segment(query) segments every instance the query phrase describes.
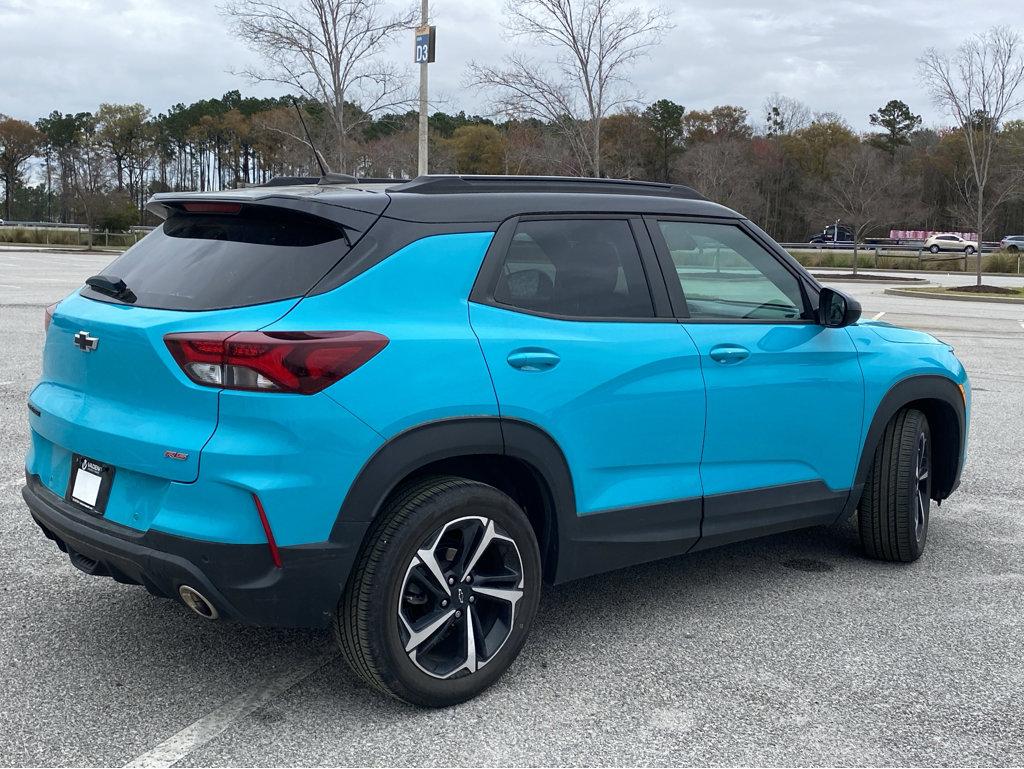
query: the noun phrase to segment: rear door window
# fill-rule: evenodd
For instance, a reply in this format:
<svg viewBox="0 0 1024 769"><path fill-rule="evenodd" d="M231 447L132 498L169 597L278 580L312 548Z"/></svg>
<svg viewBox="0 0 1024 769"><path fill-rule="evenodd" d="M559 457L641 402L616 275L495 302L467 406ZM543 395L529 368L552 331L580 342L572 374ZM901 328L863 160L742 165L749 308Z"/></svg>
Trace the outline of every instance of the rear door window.
<svg viewBox="0 0 1024 769"><path fill-rule="evenodd" d="M176 211L160 226L104 269L103 274L121 278L135 297L132 305L150 308L197 311L254 305L302 296L348 252L349 246L341 225L318 217L281 208L262 206L243 206L238 213L192 213ZM82 295L103 301L118 301L86 286Z"/></svg>
<svg viewBox="0 0 1024 769"><path fill-rule="evenodd" d="M653 302L638 250L628 220L579 219L522 221L519 225L503 264L494 293L494 300L500 304L540 313L577 318L648 318L654 316Z"/></svg>

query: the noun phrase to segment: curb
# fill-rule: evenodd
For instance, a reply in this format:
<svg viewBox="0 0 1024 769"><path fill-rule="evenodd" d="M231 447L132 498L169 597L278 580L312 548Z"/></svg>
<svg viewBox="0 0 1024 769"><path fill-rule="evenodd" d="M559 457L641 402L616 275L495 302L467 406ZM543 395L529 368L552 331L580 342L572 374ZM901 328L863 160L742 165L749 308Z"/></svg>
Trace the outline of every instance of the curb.
<svg viewBox="0 0 1024 769"><path fill-rule="evenodd" d="M814 278L820 282L824 281L833 282L845 282L872 285L883 285L889 283L901 283L926 284L929 282L926 278L914 277L910 276L904 277L898 277L886 276L871 278L854 277L850 275L839 274L833 275L829 274L811 273Z"/></svg>
<svg viewBox="0 0 1024 769"><path fill-rule="evenodd" d="M887 288L883 291L886 294L919 298L925 298L954 301L967 301L993 303L1018 304L1024 304L1024 297L1009 297L1003 298L995 296L960 295L945 293L939 293L899 288Z"/></svg>
<svg viewBox="0 0 1024 769"><path fill-rule="evenodd" d="M888 269L882 266L876 267L872 266L862 267L858 268L863 271L888 272L905 273L932 276L961 276L969 278L975 276L976 272L972 270L967 272L950 270L912 269ZM809 267L803 265L808 271L819 270L825 270L850 273L852 276L852 267L846 266L815 266ZM983 271L982 276L1017 278L1024 278L1024 273L1002 273Z"/></svg>
<svg viewBox="0 0 1024 769"><path fill-rule="evenodd" d="M0 256L5 252L27 252L50 253L118 254L119 254L128 248L123 249L100 247L90 250L85 247L65 247L28 244L0 243Z"/></svg>

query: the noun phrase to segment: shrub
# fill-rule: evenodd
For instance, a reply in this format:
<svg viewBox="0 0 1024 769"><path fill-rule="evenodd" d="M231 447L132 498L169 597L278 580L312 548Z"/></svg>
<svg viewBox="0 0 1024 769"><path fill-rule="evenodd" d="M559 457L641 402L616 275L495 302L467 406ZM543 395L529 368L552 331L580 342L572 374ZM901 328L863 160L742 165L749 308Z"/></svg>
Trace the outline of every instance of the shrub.
<svg viewBox="0 0 1024 769"><path fill-rule="evenodd" d="M985 257L983 267L984 271L998 273L1009 273L1016 274L1018 271L1018 255L1002 252L998 252Z"/></svg>
<svg viewBox="0 0 1024 769"><path fill-rule="evenodd" d="M131 207L113 207L103 212L97 219L95 226L96 230L102 231L122 233L128 231L131 226L138 223L138 211Z"/></svg>

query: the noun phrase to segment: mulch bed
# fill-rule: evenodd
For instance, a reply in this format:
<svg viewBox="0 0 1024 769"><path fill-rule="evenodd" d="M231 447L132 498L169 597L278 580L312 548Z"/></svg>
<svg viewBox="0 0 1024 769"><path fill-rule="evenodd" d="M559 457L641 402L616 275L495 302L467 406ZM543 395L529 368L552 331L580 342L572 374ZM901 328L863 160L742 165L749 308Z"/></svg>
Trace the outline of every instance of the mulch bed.
<svg viewBox="0 0 1024 769"><path fill-rule="evenodd" d="M1022 294L1019 289L983 284L981 285L972 285L952 287L947 288L948 291L957 292L987 294L1018 295Z"/></svg>
<svg viewBox="0 0 1024 769"><path fill-rule="evenodd" d="M860 273L858 272L855 276L852 272L834 273L829 273L813 272L812 275L818 280L857 281L902 282L928 282L925 278L911 276L901 277Z"/></svg>

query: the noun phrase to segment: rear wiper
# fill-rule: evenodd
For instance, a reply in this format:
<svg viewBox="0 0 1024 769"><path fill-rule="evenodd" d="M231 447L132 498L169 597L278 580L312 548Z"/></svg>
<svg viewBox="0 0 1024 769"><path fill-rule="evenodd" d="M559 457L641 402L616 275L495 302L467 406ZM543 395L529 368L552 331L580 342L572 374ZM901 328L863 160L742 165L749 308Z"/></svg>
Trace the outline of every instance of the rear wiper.
<svg viewBox="0 0 1024 769"><path fill-rule="evenodd" d="M128 303L133 303L138 300L136 296L129 288L123 279L113 276L101 274L92 276L86 279L86 285L99 292Z"/></svg>

